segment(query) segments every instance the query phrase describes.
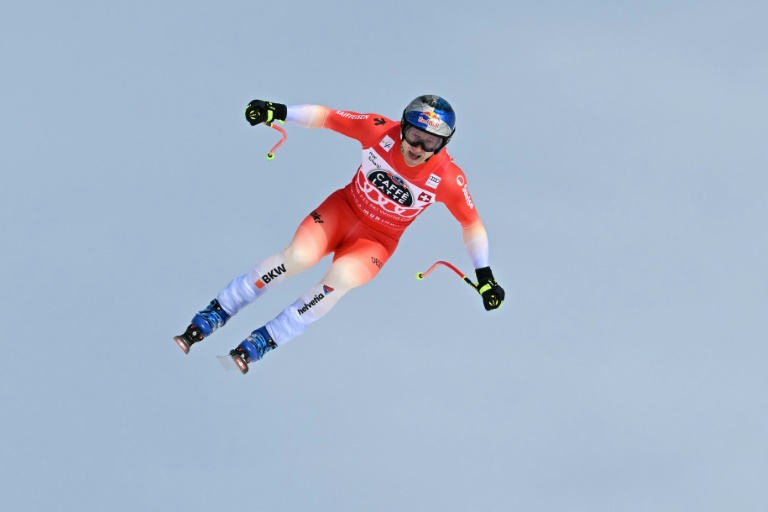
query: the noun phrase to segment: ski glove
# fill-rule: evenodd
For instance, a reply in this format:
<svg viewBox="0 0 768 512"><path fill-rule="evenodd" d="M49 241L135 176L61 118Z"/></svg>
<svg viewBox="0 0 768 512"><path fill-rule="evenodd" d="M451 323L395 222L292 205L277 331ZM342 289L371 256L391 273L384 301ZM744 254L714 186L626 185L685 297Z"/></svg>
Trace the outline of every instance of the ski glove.
<svg viewBox="0 0 768 512"><path fill-rule="evenodd" d="M285 121L287 114L287 106L283 104L269 102L261 100L253 100L247 105L245 112L245 117L252 127L262 123L269 125L275 120Z"/></svg>
<svg viewBox="0 0 768 512"><path fill-rule="evenodd" d="M478 281L477 288L478 293L482 296L484 306L487 311L493 310L499 308L503 302L505 295L504 291L494 279L490 267L484 267L475 270Z"/></svg>

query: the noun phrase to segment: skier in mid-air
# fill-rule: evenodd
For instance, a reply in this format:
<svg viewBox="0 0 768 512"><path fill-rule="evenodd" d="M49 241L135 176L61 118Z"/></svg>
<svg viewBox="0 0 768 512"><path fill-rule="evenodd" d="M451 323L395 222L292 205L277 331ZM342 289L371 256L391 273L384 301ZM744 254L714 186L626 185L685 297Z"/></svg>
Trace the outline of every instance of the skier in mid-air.
<svg viewBox="0 0 768 512"><path fill-rule="evenodd" d="M405 109L399 123L379 114L362 114L313 105L290 106L259 100L250 101L244 115L252 126L282 121L308 128L326 128L358 140L362 146L362 163L349 184L334 192L304 218L287 248L263 260L249 271L231 281L207 307L197 313L184 333L174 338L184 352L222 326L242 309L288 278L312 267L328 254L334 254L330 268L325 276L273 319L254 331L229 354L243 374L247 372L249 363L260 360L264 354L303 333L306 327L329 312L346 292L371 280L393 254L404 231L427 207L436 202L443 202L462 227L464 244L474 266L478 282L476 287L487 311L501 307L505 292L495 281L489 265L489 247L487 235L468 190L466 176L445 150L455 131L455 114L449 103L439 96L425 95L414 99Z"/></svg>

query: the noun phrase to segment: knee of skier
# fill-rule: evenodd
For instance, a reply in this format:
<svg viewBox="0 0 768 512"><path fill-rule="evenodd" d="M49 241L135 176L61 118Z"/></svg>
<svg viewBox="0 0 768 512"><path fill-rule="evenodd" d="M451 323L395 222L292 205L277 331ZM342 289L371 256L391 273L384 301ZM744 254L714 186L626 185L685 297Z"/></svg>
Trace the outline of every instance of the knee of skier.
<svg viewBox="0 0 768 512"><path fill-rule="evenodd" d="M362 263L356 259L352 258L343 258L334 262L329 271L325 276L323 282L331 287L344 293L352 289L365 284L371 280L375 274Z"/></svg>
<svg viewBox="0 0 768 512"><path fill-rule="evenodd" d="M286 267L289 268L292 273L296 273L304 271L315 265L320 259L317 254L317 251L311 248L296 245L292 245L284 250L283 254Z"/></svg>

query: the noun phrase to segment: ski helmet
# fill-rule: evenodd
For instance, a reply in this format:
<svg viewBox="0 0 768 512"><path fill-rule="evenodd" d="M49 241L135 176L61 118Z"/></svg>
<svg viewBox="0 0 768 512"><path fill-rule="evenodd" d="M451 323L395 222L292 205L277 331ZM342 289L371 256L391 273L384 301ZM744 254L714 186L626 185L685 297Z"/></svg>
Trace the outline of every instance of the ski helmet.
<svg viewBox="0 0 768 512"><path fill-rule="evenodd" d="M444 99L435 95L423 95L414 99L404 110L401 125L401 134L404 139L404 133L406 124L410 124L419 129L443 138L444 142L441 146L435 153L439 152L450 140L456 129L455 125L456 117L451 105Z"/></svg>

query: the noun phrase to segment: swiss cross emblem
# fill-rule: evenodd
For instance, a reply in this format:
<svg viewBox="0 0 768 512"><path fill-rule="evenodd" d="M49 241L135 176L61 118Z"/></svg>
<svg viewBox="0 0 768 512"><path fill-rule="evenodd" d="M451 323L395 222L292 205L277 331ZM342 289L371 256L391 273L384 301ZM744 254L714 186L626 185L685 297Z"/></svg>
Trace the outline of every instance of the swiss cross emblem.
<svg viewBox="0 0 768 512"><path fill-rule="evenodd" d="M425 192L422 192L418 197L419 200L423 202L431 202L433 197Z"/></svg>

